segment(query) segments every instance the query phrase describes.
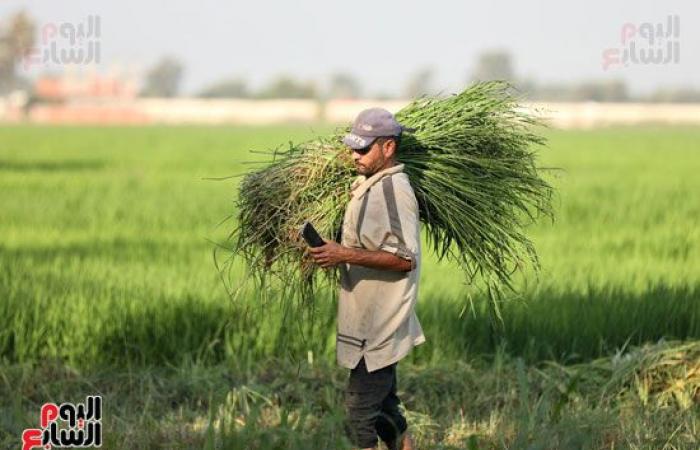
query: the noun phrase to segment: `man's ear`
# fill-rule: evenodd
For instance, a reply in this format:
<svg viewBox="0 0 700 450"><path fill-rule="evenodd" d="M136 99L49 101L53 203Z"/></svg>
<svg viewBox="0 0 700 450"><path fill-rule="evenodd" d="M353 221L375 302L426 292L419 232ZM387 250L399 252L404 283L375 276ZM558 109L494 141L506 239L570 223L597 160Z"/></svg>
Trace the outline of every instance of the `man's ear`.
<svg viewBox="0 0 700 450"><path fill-rule="evenodd" d="M383 144L383 148L384 152L386 158L391 158L395 156L396 154L396 144L395 140L391 139L387 139Z"/></svg>

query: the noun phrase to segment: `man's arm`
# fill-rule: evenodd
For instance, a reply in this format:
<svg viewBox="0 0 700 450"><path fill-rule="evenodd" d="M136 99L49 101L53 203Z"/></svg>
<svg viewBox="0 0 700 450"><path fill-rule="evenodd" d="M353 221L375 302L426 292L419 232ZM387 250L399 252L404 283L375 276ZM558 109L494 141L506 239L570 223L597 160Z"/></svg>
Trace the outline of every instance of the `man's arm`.
<svg viewBox="0 0 700 450"><path fill-rule="evenodd" d="M380 250L375 251L359 248L352 248L343 246L333 241L325 240L326 244L320 247L310 247L309 251L317 264L324 268L331 267L341 263L348 263L376 269L404 272L409 272L412 268L412 264L411 260L400 257L386 251Z"/></svg>

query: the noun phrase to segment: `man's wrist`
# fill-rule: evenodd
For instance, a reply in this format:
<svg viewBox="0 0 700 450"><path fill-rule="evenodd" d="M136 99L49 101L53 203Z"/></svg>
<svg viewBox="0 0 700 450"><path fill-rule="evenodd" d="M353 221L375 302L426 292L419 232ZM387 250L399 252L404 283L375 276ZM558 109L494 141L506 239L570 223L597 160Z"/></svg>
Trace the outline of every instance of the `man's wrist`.
<svg viewBox="0 0 700 450"><path fill-rule="evenodd" d="M357 251L353 248L345 246L341 246L343 247L343 255L342 259L344 263L352 264L356 262Z"/></svg>

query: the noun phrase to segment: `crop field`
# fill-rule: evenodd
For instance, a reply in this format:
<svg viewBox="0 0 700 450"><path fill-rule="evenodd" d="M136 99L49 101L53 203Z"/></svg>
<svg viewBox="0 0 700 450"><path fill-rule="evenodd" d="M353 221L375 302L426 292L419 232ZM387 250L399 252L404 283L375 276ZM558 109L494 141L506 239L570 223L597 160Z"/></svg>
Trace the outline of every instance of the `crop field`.
<svg viewBox="0 0 700 450"><path fill-rule="evenodd" d="M342 433L342 392L348 371L335 365L335 305L329 295L317 296L313 316L308 308L278 308L280 302L258 303L252 293L230 299L215 265L212 249L232 231L233 203L240 177L221 179L257 168L268 156L248 151L279 147L332 130L323 125L259 127L62 127L21 126L0 128L0 448L18 448L23 428L36 427L42 402L83 401L86 395L102 394L104 405L103 448L145 448L323 449L350 448ZM569 131L547 130L548 146L540 148L540 162L557 191L555 221L541 220L529 229L539 254L542 269L519 278L520 292L502 304L503 328L497 335L491 329L483 291L464 283L456 268L435 259L425 245L417 311L427 340L399 364L399 392L418 448L471 449L700 449L700 128L648 126Z"/></svg>

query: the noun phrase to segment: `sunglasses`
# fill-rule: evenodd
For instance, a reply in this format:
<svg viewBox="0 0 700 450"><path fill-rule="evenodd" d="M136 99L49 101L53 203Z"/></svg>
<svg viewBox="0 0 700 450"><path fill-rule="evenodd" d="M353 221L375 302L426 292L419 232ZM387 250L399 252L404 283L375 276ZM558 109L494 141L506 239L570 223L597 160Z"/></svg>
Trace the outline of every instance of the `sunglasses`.
<svg viewBox="0 0 700 450"><path fill-rule="evenodd" d="M359 149L352 149L352 151L361 155L366 155L372 148L377 139L376 137L369 145L363 148Z"/></svg>

